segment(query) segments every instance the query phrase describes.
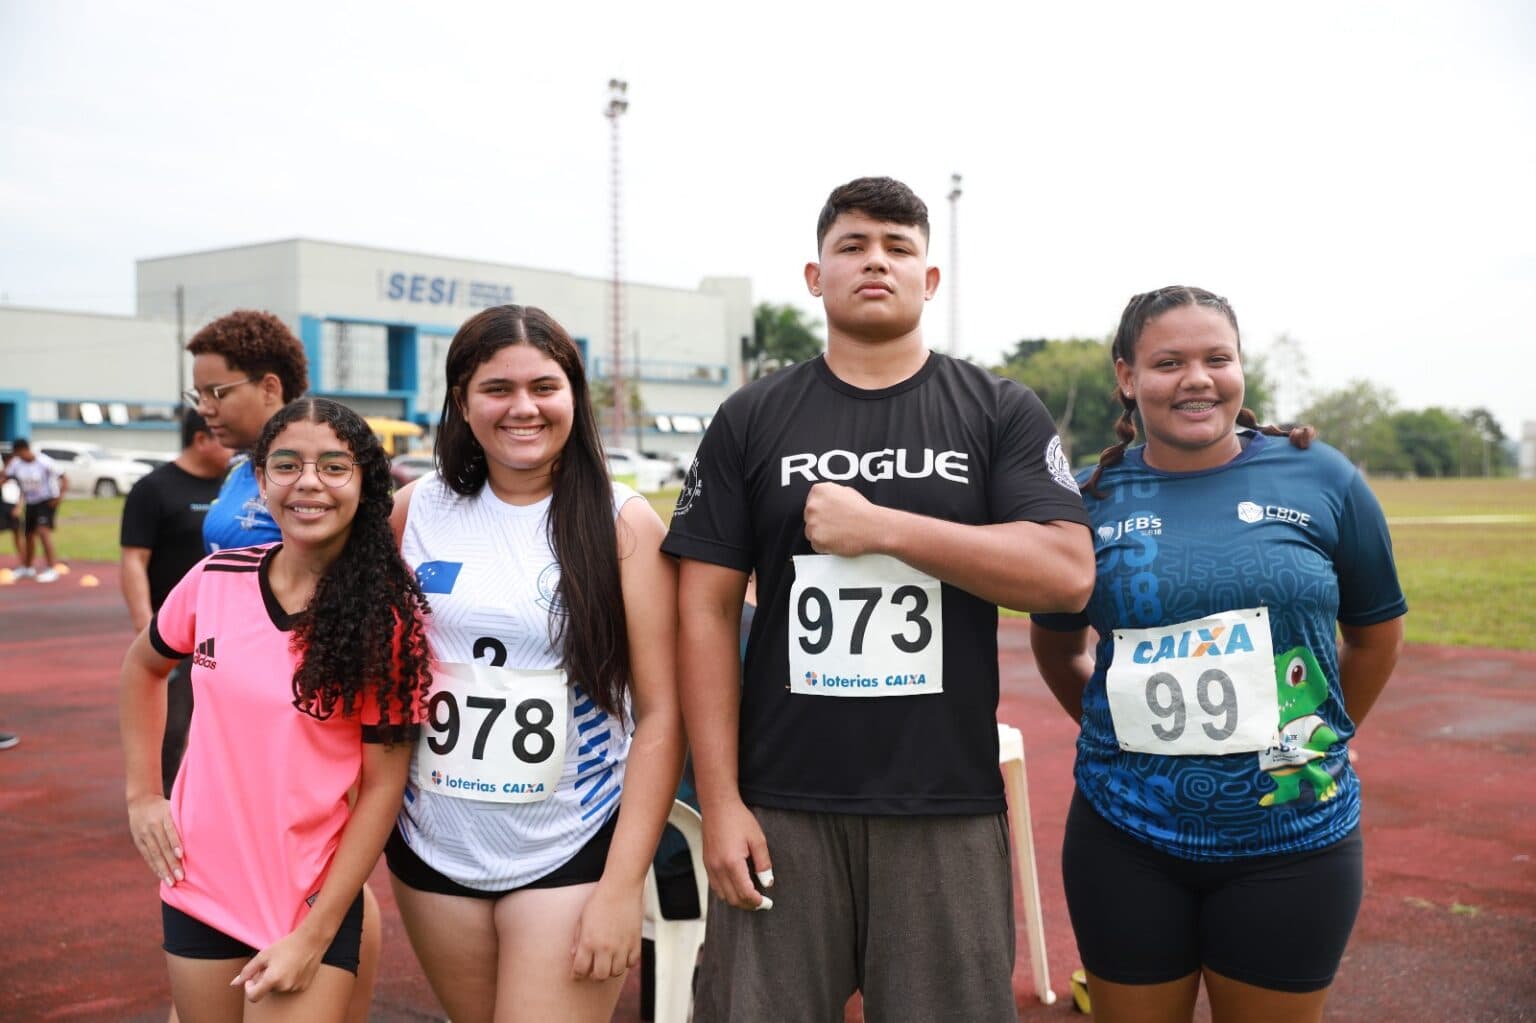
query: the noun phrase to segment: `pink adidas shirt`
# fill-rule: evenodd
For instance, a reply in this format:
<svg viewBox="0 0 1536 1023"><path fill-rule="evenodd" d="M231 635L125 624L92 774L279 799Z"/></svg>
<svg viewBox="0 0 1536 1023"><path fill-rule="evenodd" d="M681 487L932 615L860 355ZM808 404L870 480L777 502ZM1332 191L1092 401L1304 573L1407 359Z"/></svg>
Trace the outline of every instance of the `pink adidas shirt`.
<svg viewBox="0 0 1536 1023"><path fill-rule="evenodd" d="M166 657L195 656L191 676L195 705L186 752L171 794L172 814L183 841L185 880L160 889L163 902L259 950L290 933L307 914L310 900L321 889L349 815L347 792L360 776L363 743L371 740L380 715L372 692L365 695L357 715L319 720L294 707L291 682L300 660L290 648L292 622L271 591L267 572L276 544L216 552L191 570L171 592L150 625L150 641Z"/></svg>

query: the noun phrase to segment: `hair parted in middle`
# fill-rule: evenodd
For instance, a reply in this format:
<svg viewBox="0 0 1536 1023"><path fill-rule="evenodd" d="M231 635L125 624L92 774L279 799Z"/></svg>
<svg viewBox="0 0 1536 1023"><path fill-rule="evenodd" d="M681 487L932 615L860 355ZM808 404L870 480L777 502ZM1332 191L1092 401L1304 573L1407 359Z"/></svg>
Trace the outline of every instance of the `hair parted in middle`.
<svg viewBox="0 0 1536 1023"><path fill-rule="evenodd" d="M1226 299L1202 288L1174 285L1135 295L1130 300L1123 312L1111 346L1111 358L1134 366L1136 346L1147 324L1172 309L1195 305L1215 310L1231 324L1241 354L1241 334L1235 313ZM1123 408L1114 428L1119 442L1104 449L1085 488L1097 497L1103 497L1097 486L1104 470L1122 461L1126 450L1137 436L1135 421L1137 407L1135 399L1126 395L1117 385L1114 395ZM1242 408L1236 419L1237 425L1272 436L1287 436L1295 447L1306 449L1317 432L1310 426L1290 426L1260 425L1251 409Z"/></svg>
<svg viewBox="0 0 1536 1023"><path fill-rule="evenodd" d="M327 569L304 612L295 619L292 643L302 658L292 680L295 707L324 720L339 710L347 716L359 712L365 691L372 685L380 715L379 734L389 744L409 738L431 682L430 656L421 619L430 609L415 577L402 560L389 521L393 505L389 460L372 430L355 411L329 398L301 398L282 407L266 423L252 452L252 465L263 470L273 442L287 425L300 421L328 425L348 448L363 482L358 507L342 552Z"/></svg>
<svg viewBox="0 0 1536 1023"><path fill-rule="evenodd" d="M819 215L817 223L817 249L819 253L827 234L837 217L845 213L858 212L878 221L917 227L921 231L925 244L929 238L928 210L923 201L904 183L888 177L862 177L839 186L830 193Z"/></svg>
<svg viewBox="0 0 1536 1023"><path fill-rule="evenodd" d="M553 469L553 490L548 517L549 540L560 569L559 599L550 621L552 640L562 651L562 667L602 711L618 716L631 686L627 626L619 569L612 486L580 353L567 331L545 311L531 306L505 305L485 309L464 323L452 339L446 359L445 378L447 388L435 442L435 454L444 483L460 495L471 496L485 486L489 473L485 452L465 419L463 408L474 372L503 348L520 344L530 345L557 363L572 391L573 419L570 435Z"/></svg>

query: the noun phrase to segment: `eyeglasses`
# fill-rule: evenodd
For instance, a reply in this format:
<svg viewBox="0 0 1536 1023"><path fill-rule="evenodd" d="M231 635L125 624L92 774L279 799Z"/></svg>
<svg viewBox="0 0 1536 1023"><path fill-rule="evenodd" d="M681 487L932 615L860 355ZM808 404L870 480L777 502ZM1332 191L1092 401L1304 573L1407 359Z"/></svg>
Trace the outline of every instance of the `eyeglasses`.
<svg viewBox="0 0 1536 1023"><path fill-rule="evenodd" d="M338 488L347 484L353 476L356 463L342 456L330 456L311 461L302 460L293 454L278 452L269 455L262 469L268 481L275 485L288 486L297 483L302 476L306 465L314 465L317 478L325 485L332 488Z"/></svg>
<svg viewBox="0 0 1536 1023"><path fill-rule="evenodd" d="M182 396L190 406L199 406L205 399L211 404L216 404L222 401L229 391L243 384L255 382L258 378L248 377L241 380L211 386L205 390L200 390L196 387L190 388L182 392Z"/></svg>

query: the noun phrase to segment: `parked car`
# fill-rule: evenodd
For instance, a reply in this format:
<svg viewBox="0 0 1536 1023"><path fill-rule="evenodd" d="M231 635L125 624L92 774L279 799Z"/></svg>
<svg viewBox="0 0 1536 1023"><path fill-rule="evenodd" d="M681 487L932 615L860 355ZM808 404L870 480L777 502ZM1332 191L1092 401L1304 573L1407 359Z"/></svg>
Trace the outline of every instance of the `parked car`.
<svg viewBox="0 0 1536 1023"><path fill-rule="evenodd" d="M636 450L624 448L610 448L606 451L609 474L613 479L626 483L643 493L653 492L661 489L672 476L673 467L670 463L646 457Z"/></svg>
<svg viewBox="0 0 1536 1023"><path fill-rule="evenodd" d="M157 468L177 458L177 452L138 450L120 450L112 452L116 457L127 458L150 465L151 469Z"/></svg>
<svg viewBox="0 0 1536 1023"><path fill-rule="evenodd" d="M118 454L92 442L51 441L34 441L34 448L56 461L66 476L67 491L72 494L111 497L126 494L137 481L151 471L151 465Z"/></svg>
<svg viewBox="0 0 1536 1023"><path fill-rule="evenodd" d="M390 477L397 488L403 486L435 469L435 460L433 455L429 453L397 454L391 461Z"/></svg>

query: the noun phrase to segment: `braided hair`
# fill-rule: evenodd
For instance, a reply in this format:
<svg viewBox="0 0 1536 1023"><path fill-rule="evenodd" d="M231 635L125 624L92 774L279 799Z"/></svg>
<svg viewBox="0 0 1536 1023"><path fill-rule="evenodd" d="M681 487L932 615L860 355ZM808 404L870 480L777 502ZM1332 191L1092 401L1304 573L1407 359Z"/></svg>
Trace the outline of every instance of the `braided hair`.
<svg viewBox="0 0 1536 1023"><path fill-rule="evenodd" d="M359 504L344 547L318 583L308 606L295 620L291 643L302 659L291 681L295 707L324 720L339 710L344 716L358 713L365 692L372 686L380 716L379 735L387 744L406 740L430 684L429 654L421 617L430 610L416 579L401 559L389 522L392 505L389 463L376 436L356 412L330 399L310 397L289 402L269 419L253 450L252 463L263 471L272 444L286 426L299 420L328 425L351 452L362 482Z"/></svg>
<svg viewBox="0 0 1536 1023"><path fill-rule="evenodd" d="M1186 286L1168 286L1133 296L1123 312L1111 348L1111 358L1133 366L1135 359L1135 348L1146 325L1152 320L1173 309L1193 305L1215 310L1228 321L1238 339L1238 348L1241 352L1240 332L1235 314L1226 299L1204 289ZM1123 408L1114 428L1118 442L1102 450L1097 466L1087 484L1087 489L1096 497L1103 497L1097 486L1104 470L1121 462L1128 447L1138 437L1135 422L1137 411L1136 399L1125 394L1117 385L1114 395ZM1306 449L1317 434L1310 425L1260 425L1251 409L1241 408L1236 419L1237 425L1272 436L1286 436L1296 448Z"/></svg>

